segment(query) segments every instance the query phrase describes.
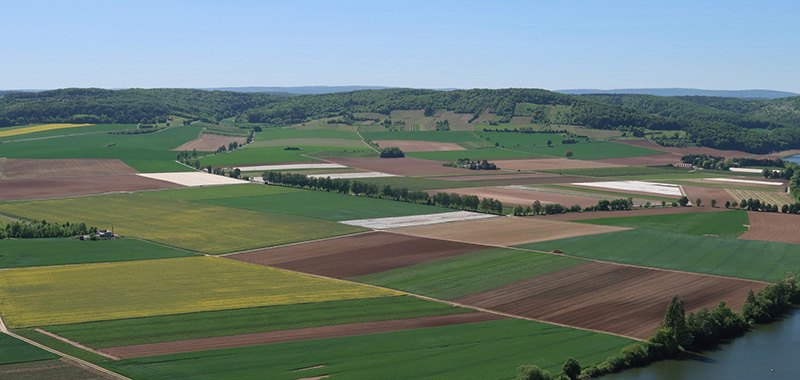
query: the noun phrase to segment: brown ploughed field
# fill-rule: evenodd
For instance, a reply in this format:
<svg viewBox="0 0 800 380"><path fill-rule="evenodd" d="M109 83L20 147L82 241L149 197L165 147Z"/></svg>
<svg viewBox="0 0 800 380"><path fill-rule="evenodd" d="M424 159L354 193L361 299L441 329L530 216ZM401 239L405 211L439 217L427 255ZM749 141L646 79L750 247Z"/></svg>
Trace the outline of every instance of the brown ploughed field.
<svg viewBox="0 0 800 380"><path fill-rule="evenodd" d="M616 158L595 160L595 161L611 164L635 166L662 166L672 164L680 163L682 155L677 154L668 153L666 154L659 154L643 156L631 157Z"/></svg>
<svg viewBox="0 0 800 380"><path fill-rule="evenodd" d="M686 313L703 307L714 308L721 300L733 309L739 311L750 289L756 291L767 284L752 281L593 262L452 300L458 303L565 325L615 334L643 340L650 336L663 318L667 306L673 296L678 295L685 297Z"/></svg>
<svg viewBox="0 0 800 380"><path fill-rule="evenodd" d="M417 329L506 319L504 316L482 312L460 314L357 323L277 331L185 340L107 348L100 350L106 353L125 359L129 358L227 348L250 346L337 337L360 335Z"/></svg>
<svg viewBox="0 0 800 380"><path fill-rule="evenodd" d="M171 150L174 151L190 151L195 150L199 151L212 152L217 150L221 146L225 146L227 150L228 144L235 142L240 145L244 144L248 140L244 137L236 137L208 134L201 134L200 137L185 143Z"/></svg>
<svg viewBox="0 0 800 380"><path fill-rule="evenodd" d="M0 200L38 199L100 194L123 191L135 191L184 187L173 183L157 180L135 175L117 175L115 176L89 177L36 178L32 179L12 179L0 180Z"/></svg>
<svg viewBox="0 0 800 380"><path fill-rule="evenodd" d="M424 141L400 140L375 140L374 142L383 148L392 147L397 147L406 152L416 152L439 151L454 151L465 150L467 149L455 143Z"/></svg>
<svg viewBox="0 0 800 380"><path fill-rule="evenodd" d="M717 203L717 207L724 206L725 202L728 201L732 203L737 202L724 188L711 188L695 186L690 186L682 185L682 189L692 204L696 203L696 199L700 198L702 202L700 205L710 207L712 199L715 199Z"/></svg>
<svg viewBox="0 0 800 380"><path fill-rule="evenodd" d="M530 217L500 217L479 220L449 223L434 225L402 228L394 229L393 232L407 235L498 246L508 246L533 242L557 239L617 231L625 230L629 228L552 221Z"/></svg>
<svg viewBox="0 0 800 380"><path fill-rule="evenodd" d="M134 174L139 172L117 159L0 159L0 165L7 178L32 178L55 177L92 176L100 176L130 174Z"/></svg>
<svg viewBox="0 0 800 380"><path fill-rule="evenodd" d="M329 158L328 161L355 168L404 176L440 175L455 174L464 174L465 169L452 168L442 166L442 162L408 157L402 158Z"/></svg>
<svg viewBox="0 0 800 380"><path fill-rule="evenodd" d="M502 186L513 185L528 185L557 184L579 182L590 182L605 181L608 179L591 177L569 176L561 176L553 174L537 173L521 173L517 174L499 174L487 175L431 177L431 179L464 182L474 182L485 183L488 185Z"/></svg>
<svg viewBox="0 0 800 380"><path fill-rule="evenodd" d="M617 167L622 165L609 164L601 162L580 160L561 158L541 158L537 159L502 160L493 161L500 169L509 170L532 171L544 170L575 169Z"/></svg>
<svg viewBox="0 0 800 380"><path fill-rule="evenodd" d="M751 153L733 150L722 150L705 147L687 147L683 148L675 147L667 147L661 146L651 141L645 140L617 140L616 142L640 147L672 153L680 156L692 154L704 154L718 156L722 156L728 158L742 158L751 156Z"/></svg>
<svg viewBox="0 0 800 380"><path fill-rule="evenodd" d="M738 237L739 239L756 240L761 240L796 244L800 244L800 216L796 215L776 213L760 212L748 211L750 227L748 231Z"/></svg>
<svg viewBox="0 0 800 380"><path fill-rule="evenodd" d="M361 276L478 251L490 248L484 246L440 240L415 237L384 232L372 232L362 234L254 251L225 256L236 260L336 278L347 278Z"/></svg>
<svg viewBox="0 0 800 380"><path fill-rule="evenodd" d="M537 218L543 218L547 220L560 221L565 221L591 219L622 217L656 215L693 213L726 211L726 208L696 207L669 207L665 208L657 207L658 208L639 209L615 211L593 212L569 213L555 215L537 216Z"/></svg>
<svg viewBox="0 0 800 380"><path fill-rule="evenodd" d="M440 189L427 191L431 196L438 192L457 193L463 195L475 195L482 199L489 197L500 201L507 206L530 206L538 199L542 204L557 203L567 206L571 206L577 204L583 208L597 204L598 199L593 198L529 190L499 187L474 187L472 188Z"/></svg>

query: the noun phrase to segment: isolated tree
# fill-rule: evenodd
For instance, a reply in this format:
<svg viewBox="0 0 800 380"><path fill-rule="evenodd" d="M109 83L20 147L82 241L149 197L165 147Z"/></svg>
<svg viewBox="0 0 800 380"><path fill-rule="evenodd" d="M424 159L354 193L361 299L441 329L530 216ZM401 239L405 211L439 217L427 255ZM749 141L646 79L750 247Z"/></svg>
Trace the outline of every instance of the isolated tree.
<svg viewBox="0 0 800 380"><path fill-rule="evenodd" d="M745 208L749 205L748 204L747 200L743 199L742 200L739 204L739 207L741 208Z"/></svg>
<svg viewBox="0 0 800 380"><path fill-rule="evenodd" d="M662 208L666 207L666 201L662 200L661 203Z"/></svg>
<svg viewBox="0 0 800 380"><path fill-rule="evenodd" d="M700 207L701 205L701 200L702 199L698 198L696 200L696 206Z"/></svg>
<svg viewBox="0 0 800 380"><path fill-rule="evenodd" d="M660 327L671 330L672 333L675 340L678 344L682 344L689 336L686 320L684 305L684 298L677 295L675 295L669 304L663 321L662 322Z"/></svg>
<svg viewBox="0 0 800 380"><path fill-rule="evenodd" d="M513 211L513 215L517 216L521 216L524 215L524 208L520 205L518 205L514 207Z"/></svg>
<svg viewBox="0 0 800 380"><path fill-rule="evenodd" d="M731 203L730 201L726 201L725 203L725 207L726 209L730 207Z"/></svg>
<svg viewBox="0 0 800 380"><path fill-rule="evenodd" d="M576 380L580 375L581 371L581 367L578 361L570 356L563 365L562 370L564 374L568 379L572 380Z"/></svg>
<svg viewBox="0 0 800 380"><path fill-rule="evenodd" d="M717 203L716 199L712 199L711 202L711 206L712 208L716 207L716 203Z"/></svg>
<svg viewBox="0 0 800 380"><path fill-rule="evenodd" d="M547 140L546 145L549 147L553 146L552 145L552 140Z"/></svg>
<svg viewBox="0 0 800 380"><path fill-rule="evenodd" d="M678 205L679 203L681 207L686 207L689 202L689 201L688 197L684 196L683 196L678 199Z"/></svg>
<svg viewBox="0 0 800 380"><path fill-rule="evenodd" d="M542 369L535 365L524 365L517 368L517 380L551 380L552 378L549 372Z"/></svg>
<svg viewBox="0 0 800 380"><path fill-rule="evenodd" d="M572 151L568 150L565 153L565 157L573 157L573 155L574 155Z"/></svg>
<svg viewBox="0 0 800 380"><path fill-rule="evenodd" d="M230 177L235 178L239 178L241 173L241 170L238 168L236 168L231 172Z"/></svg>
<svg viewBox="0 0 800 380"><path fill-rule="evenodd" d="M539 200L537 200L533 203L532 207L534 215L536 215L540 214L542 210L542 206Z"/></svg>

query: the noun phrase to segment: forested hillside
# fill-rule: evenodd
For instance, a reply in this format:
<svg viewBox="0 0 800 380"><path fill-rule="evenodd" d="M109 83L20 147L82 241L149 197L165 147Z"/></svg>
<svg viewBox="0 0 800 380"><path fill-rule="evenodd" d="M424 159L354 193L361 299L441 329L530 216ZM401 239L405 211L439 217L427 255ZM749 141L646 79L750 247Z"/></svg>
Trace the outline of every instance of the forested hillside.
<svg viewBox="0 0 800 380"><path fill-rule="evenodd" d="M387 115L400 110L424 110L425 117L444 110L473 115L470 124L486 111L497 115L491 123L510 123L519 106L532 111L531 106L559 106L556 124L576 125L599 129L619 129L642 137L646 130L687 131L686 135L674 140L663 137L654 141L664 144L696 144L723 149L735 149L758 153L800 147L800 97L765 100L753 100L701 96L673 97L621 94L570 95L536 89L464 90L445 91L410 89L366 90L326 94L291 96L287 94L250 93L183 89L140 89L118 90L88 89L64 89L44 92L13 92L0 98L0 126L58 122L91 123L152 123L173 115L213 122L234 116L240 121L276 127L290 125L327 117L347 117L360 112ZM538 122L535 116L528 115L532 123Z"/></svg>
<svg viewBox="0 0 800 380"><path fill-rule="evenodd" d="M247 110L281 100L287 96L259 93L246 94L235 92L195 90L189 89L130 89L126 90L76 89L72 88L40 92L16 92L5 94L0 100L0 127L38 123L64 122L85 123L126 123L153 122L168 115L173 115L215 122L223 118L236 116Z"/></svg>

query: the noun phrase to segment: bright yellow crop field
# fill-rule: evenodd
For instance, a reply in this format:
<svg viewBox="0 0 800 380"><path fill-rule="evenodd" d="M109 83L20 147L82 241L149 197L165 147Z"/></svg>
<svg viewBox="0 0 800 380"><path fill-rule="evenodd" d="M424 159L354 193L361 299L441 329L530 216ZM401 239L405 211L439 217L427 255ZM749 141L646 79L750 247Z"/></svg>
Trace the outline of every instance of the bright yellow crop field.
<svg viewBox="0 0 800 380"><path fill-rule="evenodd" d="M46 125L41 125L19 128L4 131L0 131L0 137L5 137L25 134L44 131L60 129L80 127L89 126L94 124L44 124Z"/></svg>
<svg viewBox="0 0 800 380"><path fill-rule="evenodd" d="M205 204L149 197L137 194L116 194L103 196L33 201L0 203L0 213L32 219L60 222L81 222L103 229L111 229L112 225L116 234L141 238L172 246L205 253L217 254L323 238L365 231L364 229L309 217L244 210Z"/></svg>
<svg viewBox="0 0 800 380"><path fill-rule="evenodd" d="M78 323L83 322L207 311L340 300L397 296L397 292L335 280L323 279L273 268L216 257L193 257L185 258L113 263L76 265L5 270L0 273L0 311L6 324L11 328Z"/></svg>

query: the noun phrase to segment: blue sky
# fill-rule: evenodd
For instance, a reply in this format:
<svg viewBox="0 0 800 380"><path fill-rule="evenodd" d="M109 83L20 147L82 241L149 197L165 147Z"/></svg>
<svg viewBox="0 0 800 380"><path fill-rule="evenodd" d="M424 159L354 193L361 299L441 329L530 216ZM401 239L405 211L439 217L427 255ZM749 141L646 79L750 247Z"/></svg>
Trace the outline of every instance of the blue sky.
<svg viewBox="0 0 800 380"><path fill-rule="evenodd" d="M800 2L794 1L460 1L172 1L28 1L4 3L0 15L3 34L0 40L0 89L39 89L69 87L93 87L114 88L342 85L373 85L434 88L485 88L530 87L550 89L588 88L685 87L713 89L768 89L800 92Z"/></svg>

